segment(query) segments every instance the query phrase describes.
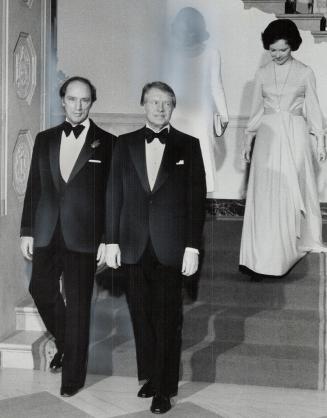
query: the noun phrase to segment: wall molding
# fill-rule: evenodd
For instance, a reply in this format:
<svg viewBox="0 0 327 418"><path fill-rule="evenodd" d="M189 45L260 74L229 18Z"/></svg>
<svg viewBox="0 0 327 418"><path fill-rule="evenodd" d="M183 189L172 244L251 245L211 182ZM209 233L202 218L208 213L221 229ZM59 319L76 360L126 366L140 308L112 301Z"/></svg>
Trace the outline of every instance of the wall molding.
<svg viewBox="0 0 327 418"><path fill-rule="evenodd" d="M120 125L124 125L129 126L127 125L143 124L145 120L144 114L140 113L90 113L90 118L94 120L95 123L104 124L108 124L113 125L115 124Z"/></svg>
<svg viewBox="0 0 327 418"><path fill-rule="evenodd" d="M44 57L41 60L41 66L40 70L41 76L41 101L40 124L40 129L43 130L48 126L48 120L50 113L50 92L48 64L49 63L48 59L49 53L51 57L51 44L49 41L49 30L51 34L51 17L50 12L51 8L48 0L43 0L41 4L41 57Z"/></svg>
<svg viewBox="0 0 327 418"><path fill-rule="evenodd" d="M131 125L134 126L139 124L141 125L145 123L145 118L143 113L95 113L90 113L90 117L97 123L105 125L122 125L127 126ZM228 128L232 128L241 129L245 128L248 120L248 116L235 116L231 115L233 116L229 116L229 124ZM63 113L61 117L64 117Z"/></svg>
<svg viewBox="0 0 327 418"><path fill-rule="evenodd" d="M7 213L7 195L8 191L7 186L7 175L8 165L7 161L8 151L8 81L9 83L8 74L9 70L8 66L9 60L9 18L9 0L3 0L2 7L2 13L1 17L2 29L1 56L2 60L1 69L1 131L0 154L0 216L5 216Z"/></svg>

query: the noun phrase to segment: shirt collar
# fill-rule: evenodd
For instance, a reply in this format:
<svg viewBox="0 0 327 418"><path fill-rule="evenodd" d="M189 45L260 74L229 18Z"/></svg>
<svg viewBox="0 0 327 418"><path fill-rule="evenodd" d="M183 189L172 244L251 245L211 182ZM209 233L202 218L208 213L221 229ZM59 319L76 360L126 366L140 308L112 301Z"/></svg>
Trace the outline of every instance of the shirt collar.
<svg viewBox="0 0 327 418"><path fill-rule="evenodd" d="M86 119L81 123L77 125L83 125L85 127L85 131L87 131L90 125L90 119L88 118ZM66 121L70 123L71 123L71 122L67 120L67 119L66 117ZM74 126L76 126L75 124Z"/></svg>
<svg viewBox="0 0 327 418"><path fill-rule="evenodd" d="M168 130L169 133L170 131L170 125L169 123L163 127L158 131L153 129L153 128L149 126L148 122L146 122L146 128L148 128L155 132L156 133L158 133L167 128Z"/></svg>

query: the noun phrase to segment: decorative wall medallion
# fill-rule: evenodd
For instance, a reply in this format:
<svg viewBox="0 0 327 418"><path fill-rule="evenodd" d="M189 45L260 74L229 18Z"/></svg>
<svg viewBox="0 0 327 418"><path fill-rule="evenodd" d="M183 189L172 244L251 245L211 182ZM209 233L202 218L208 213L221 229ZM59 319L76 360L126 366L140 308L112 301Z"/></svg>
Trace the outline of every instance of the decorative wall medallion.
<svg viewBox="0 0 327 418"><path fill-rule="evenodd" d="M26 100L27 103L30 104L33 96L36 85L36 53L33 44L31 36L29 34L21 32L20 34L14 50L14 82L16 89L16 93L18 97L22 100Z"/></svg>
<svg viewBox="0 0 327 418"><path fill-rule="evenodd" d="M32 155L33 146L33 142L31 134L29 130L21 130L18 135L16 143L13 152L13 187L19 198L23 199L26 189L29 171Z"/></svg>
<svg viewBox="0 0 327 418"><path fill-rule="evenodd" d="M23 1L23 5L24 3L27 7L31 8L34 0L21 0Z"/></svg>

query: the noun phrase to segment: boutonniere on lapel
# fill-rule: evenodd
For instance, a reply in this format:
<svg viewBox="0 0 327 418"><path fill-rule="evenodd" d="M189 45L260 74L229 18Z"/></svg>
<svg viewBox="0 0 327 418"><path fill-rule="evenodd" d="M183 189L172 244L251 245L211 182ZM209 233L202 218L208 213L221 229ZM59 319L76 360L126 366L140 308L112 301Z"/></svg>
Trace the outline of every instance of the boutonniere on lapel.
<svg viewBox="0 0 327 418"><path fill-rule="evenodd" d="M178 160L180 161L176 162L176 165L184 165L184 160Z"/></svg>
<svg viewBox="0 0 327 418"><path fill-rule="evenodd" d="M101 141L100 143L100 140L96 139L98 140L93 141L91 145L91 148L95 149L96 148L100 145Z"/></svg>

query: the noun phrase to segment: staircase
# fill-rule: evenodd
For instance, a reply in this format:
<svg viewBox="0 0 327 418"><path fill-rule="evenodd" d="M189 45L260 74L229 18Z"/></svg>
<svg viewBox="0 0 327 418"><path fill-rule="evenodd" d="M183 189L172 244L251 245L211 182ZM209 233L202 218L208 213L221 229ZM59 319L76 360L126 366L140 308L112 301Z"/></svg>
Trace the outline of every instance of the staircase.
<svg viewBox="0 0 327 418"><path fill-rule="evenodd" d="M308 2L297 2L297 14L285 14L285 0L243 0L245 10L254 7L267 13L274 13L278 19L290 19L294 21L299 29L304 30L310 30L314 38L316 43L327 41L327 31L320 31L320 24L323 14L319 13L308 13Z"/></svg>
<svg viewBox="0 0 327 418"><path fill-rule="evenodd" d="M45 327L31 298L29 296L15 308L16 320L16 331L0 342L0 363L2 368L16 368L46 370L50 361L56 351L54 343L49 334L45 331Z"/></svg>
<svg viewBox="0 0 327 418"><path fill-rule="evenodd" d="M325 358L326 304L326 276L324 255L312 254L301 260L287 277L280 279L267 279L260 283L252 282L238 271L238 255L242 221L238 218L230 220L220 220L210 215L205 226L205 256L203 260L200 281L190 281L186 278L181 376L184 380L316 389L325 389L326 362ZM132 329L122 289L122 272L107 272L99 274L98 281L104 285L95 291L92 305L89 359L89 372L112 375L136 376L135 352ZM19 367L45 370L54 351L53 342L45 332L32 301L28 299L16 308L17 331L0 344L1 367Z"/></svg>

